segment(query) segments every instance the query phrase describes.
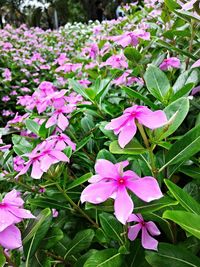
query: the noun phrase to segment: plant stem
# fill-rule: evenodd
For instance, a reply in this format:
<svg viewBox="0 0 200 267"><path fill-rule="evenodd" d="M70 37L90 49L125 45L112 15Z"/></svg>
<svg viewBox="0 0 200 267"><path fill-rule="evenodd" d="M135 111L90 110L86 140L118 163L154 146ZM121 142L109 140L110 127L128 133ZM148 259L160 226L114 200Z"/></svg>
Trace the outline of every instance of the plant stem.
<svg viewBox="0 0 200 267"><path fill-rule="evenodd" d="M99 225L95 222L80 208L68 195L60 186L61 185L57 184L56 185L58 189L63 195L67 201L71 204L73 208L83 215L95 228L99 228Z"/></svg>
<svg viewBox="0 0 200 267"><path fill-rule="evenodd" d="M193 43L195 35L195 26L194 28L195 24L195 21L193 20L191 20L191 37L189 45L189 50L188 50L190 54L192 51L193 47ZM187 58L185 64L186 62L186 70L188 69L189 65L190 58L189 57Z"/></svg>
<svg viewBox="0 0 200 267"><path fill-rule="evenodd" d="M143 127L141 124L137 123L136 123L138 130L139 130L142 137L145 145L148 150L150 146L149 143L149 142Z"/></svg>

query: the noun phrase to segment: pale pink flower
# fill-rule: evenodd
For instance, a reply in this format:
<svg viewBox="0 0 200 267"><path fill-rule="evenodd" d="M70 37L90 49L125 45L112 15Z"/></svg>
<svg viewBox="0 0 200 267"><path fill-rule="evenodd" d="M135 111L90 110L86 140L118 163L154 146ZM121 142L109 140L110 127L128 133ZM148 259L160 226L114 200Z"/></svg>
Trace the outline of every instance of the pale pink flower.
<svg viewBox="0 0 200 267"><path fill-rule="evenodd" d="M120 68L118 69L124 68L128 68L128 64L126 59L124 55L113 55L107 59L105 63L104 61L101 65L101 67L106 66L111 66L113 68Z"/></svg>
<svg viewBox="0 0 200 267"><path fill-rule="evenodd" d="M167 122L167 118L164 112L160 110L154 112L147 108L148 107L135 105L133 106L128 108L124 110L123 115L117 118L111 120L111 122L106 125L105 129L110 130L114 130L115 135L119 135L118 141L121 148L122 147L123 148L129 143L136 133L137 129L136 125L136 121L142 125L143 125L153 130L154 129L158 128L166 124Z"/></svg>
<svg viewBox="0 0 200 267"><path fill-rule="evenodd" d="M138 223L134 225L129 227L128 230L128 238L132 241L134 241L137 237L140 230L142 231L142 245L145 249L156 250L157 250L158 242L157 240L152 237L153 236L161 235L159 234L161 233L153 221L145 222L141 214L131 214L129 218L128 217L128 222L136 222Z"/></svg>
<svg viewBox="0 0 200 267"><path fill-rule="evenodd" d="M127 189L134 193L138 197L144 201L149 202L153 200L161 198L163 196L158 184L155 178L149 176L147 177L141 178L134 172L130 170L126 171L122 171L124 167L128 166L129 162L125 161L116 164L104 159L100 159L96 161L95 170L97 174L93 176L88 180L91 184L86 187L83 191L81 195L81 201L82 203L86 201L94 204L98 204L103 202L111 197L115 199L114 204L115 216L121 223L125 224L132 212L133 212L134 206L133 202L127 191Z"/></svg>
<svg viewBox="0 0 200 267"><path fill-rule="evenodd" d="M39 179L42 177L43 173L48 171L48 170L51 166L52 165L61 161L65 162L69 162L69 158L60 150L54 147L55 143L51 141L47 140L49 141L44 141L40 144L30 153L26 154L26 155L29 159L29 161L25 163L25 166L16 177L17 178L21 175L25 174L32 165L31 177L35 179Z"/></svg>
<svg viewBox="0 0 200 267"><path fill-rule="evenodd" d="M51 117L48 119L46 124L45 127L48 128L54 125L56 125L61 129L64 131L67 127L69 124L68 118L63 114L70 113L71 111L72 110L68 108L70 107L64 106L63 107L55 109Z"/></svg>
<svg viewBox="0 0 200 267"><path fill-rule="evenodd" d="M71 140L68 136L62 133L59 135L53 135L47 138L47 140L52 140L50 141L54 142L55 149L62 150L63 150L68 146L70 146L74 151L76 148L76 144L73 142Z"/></svg>
<svg viewBox="0 0 200 267"><path fill-rule="evenodd" d="M3 78L4 76L5 81L11 81L12 79L12 73L11 72L7 67L2 74Z"/></svg>
<svg viewBox="0 0 200 267"><path fill-rule="evenodd" d="M21 235L19 229L13 224L21 222L24 218L35 218L30 212L30 211L23 208L23 206L24 202L20 196L20 193L18 192L14 189L5 195L5 196L0 204L0 245L1 245L6 248L10 249L14 249L22 246Z"/></svg>
<svg viewBox="0 0 200 267"><path fill-rule="evenodd" d="M19 156L17 156L13 158L13 166L14 170L18 172L19 171L21 171L24 167L24 165L25 161Z"/></svg>
<svg viewBox="0 0 200 267"><path fill-rule="evenodd" d="M161 70L168 70L170 66L171 67L176 68L180 68L181 64L179 59L175 57L169 57L171 58L164 59L162 63L161 63L159 67L160 67Z"/></svg>

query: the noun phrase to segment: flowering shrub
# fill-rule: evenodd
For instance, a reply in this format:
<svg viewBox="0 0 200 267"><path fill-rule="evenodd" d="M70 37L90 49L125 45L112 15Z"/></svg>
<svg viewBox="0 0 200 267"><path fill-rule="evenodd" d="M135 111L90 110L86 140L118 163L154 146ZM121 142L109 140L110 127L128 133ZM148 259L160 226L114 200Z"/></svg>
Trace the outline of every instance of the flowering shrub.
<svg viewBox="0 0 200 267"><path fill-rule="evenodd" d="M144 9L133 4L125 6L127 14L124 18L85 25L80 23L68 24L57 31L44 31L38 28L29 29L24 25L14 30L9 24L1 31L0 44L1 57L0 80L1 115L0 142L0 177L1 181L0 210L0 262L2 266L73 266L77 267L116 266L158 267L163 266L200 266L199 252L200 226L200 198L199 189L200 167L199 157L200 143L199 106L200 76L198 23L200 19L198 1L191 1L183 5L181 1L151 1L147 0Z"/></svg>

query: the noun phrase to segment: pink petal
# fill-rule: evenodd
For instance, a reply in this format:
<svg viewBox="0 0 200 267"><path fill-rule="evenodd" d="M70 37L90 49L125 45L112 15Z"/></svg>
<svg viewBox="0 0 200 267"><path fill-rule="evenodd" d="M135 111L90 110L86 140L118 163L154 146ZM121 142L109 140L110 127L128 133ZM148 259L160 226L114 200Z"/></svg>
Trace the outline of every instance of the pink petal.
<svg viewBox="0 0 200 267"><path fill-rule="evenodd" d="M91 184L85 188L82 192L81 197L81 201L82 203L86 201L94 204L98 204L103 202L108 199L117 188L116 184L112 182L98 182L100 183Z"/></svg>
<svg viewBox="0 0 200 267"><path fill-rule="evenodd" d="M141 226L139 223L133 226L130 226L128 229L128 238L132 241L136 239L140 230L141 230Z"/></svg>
<svg viewBox="0 0 200 267"><path fill-rule="evenodd" d="M69 162L69 158L62 152L58 150L53 150L55 151L51 151L50 154L52 156L53 156L58 160L66 162Z"/></svg>
<svg viewBox="0 0 200 267"><path fill-rule="evenodd" d="M64 150L66 147L67 146L64 141L58 141L56 144L55 149L58 150Z"/></svg>
<svg viewBox="0 0 200 267"><path fill-rule="evenodd" d="M5 248L10 249L14 249L18 248L22 246L21 235L21 234L19 230L16 226L12 225L8 227L4 230L5 231L0 232L0 245L4 247Z"/></svg>
<svg viewBox="0 0 200 267"><path fill-rule="evenodd" d="M118 188L117 194L115 200L114 206L115 214L116 218L123 224L127 224L126 223L133 210L133 204L132 200L128 194L125 187L123 186L122 186Z"/></svg>
<svg viewBox="0 0 200 267"><path fill-rule="evenodd" d="M157 250L158 242L157 240L150 236L145 227L143 227L142 230L142 246L146 249Z"/></svg>
<svg viewBox="0 0 200 267"><path fill-rule="evenodd" d="M6 194L3 200L3 203L7 203L11 204L15 206L21 206L25 203L24 202L20 196L19 195L20 193L14 189L13 190Z"/></svg>
<svg viewBox="0 0 200 267"><path fill-rule="evenodd" d="M155 129L160 127L166 124L167 122L167 118L164 112L160 110L154 112L147 108L146 108L142 110L137 117L138 122L143 125L151 129Z"/></svg>
<svg viewBox="0 0 200 267"><path fill-rule="evenodd" d="M123 115L117 118L111 120L111 122L106 125L105 128L107 130L112 130L117 129L124 125L126 122L129 116L129 114L127 115Z"/></svg>
<svg viewBox="0 0 200 267"><path fill-rule="evenodd" d="M111 178L115 179L119 174L118 175L118 171L115 165L111 162L107 160L103 159L98 159L95 165L95 169L96 173L100 175L103 178Z"/></svg>
<svg viewBox="0 0 200 267"><path fill-rule="evenodd" d="M200 59L196 61L191 67L191 68L195 68L200 67Z"/></svg>
<svg viewBox="0 0 200 267"><path fill-rule="evenodd" d="M141 220L137 215L133 214L131 214L128 219L127 222L141 222Z"/></svg>
<svg viewBox="0 0 200 267"><path fill-rule="evenodd" d="M12 214L19 218L35 218L35 216L33 216L29 210L17 208L12 206L11 205L8 209Z"/></svg>
<svg viewBox="0 0 200 267"><path fill-rule="evenodd" d="M146 177L131 181L127 181L126 184L129 189L141 199L144 201L149 202L153 200L161 198L163 195L159 187L158 183L155 178L151 177Z"/></svg>
<svg viewBox="0 0 200 267"><path fill-rule="evenodd" d="M45 127L48 128L56 124L57 122L57 115L54 114L53 116L48 119L46 124Z"/></svg>
<svg viewBox="0 0 200 267"><path fill-rule="evenodd" d="M64 131L67 127L69 124L69 122L67 118L66 118L62 113L58 115L58 123L57 124L60 128L61 129Z"/></svg>
<svg viewBox="0 0 200 267"><path fill-rule="evenodd" d="M9 226L15 223L17 223L21 221L20 219L16 218L16 216L15 216L9 212L6 208L0 208L0 232L1 232L7 228Z"/></svg>
<svg viewBox="0 0 200 267"><path fill-rule="evenodd" d="M47 172L51 165L56 163L59 162L58 160L54 158L53 160L49 155L45 155L45 157L44 155L40 161L40 168L43 172Z"/></svg>
<svg viewBox="0 0 200 267"><path fill-rule="evenodd" d="M94 175L87 181L90 183L96 183L102 180L103 179L105 178L103 177L102 177L99 175Z"/></svg>
<svg viewBox="0 0 200 267"><path fill-rule="evenodd" d="M32 168L31 177L35 179L40 179L42 177L43 173L43 172L40 167L40 162L37 160L33 162Z"/></svg>
<svg viewBox="0 0 200 267"><path fill-rule="evenodd" d="M125 47L129 45L130 43L131 45L132 40L130 36L129 35L125 36L121 36L123 37L115 42L123 47Z"/></svg>
<svg viewBox="0 0 200 267"><path fill-rule="evenodd" d="M131 140L134 136L137 130L136 124L135 124L134 120L126 124L126 126L124 126L120 133L118 138L118 142L121 148L124 148Z"/></svg>
<svg viewBox="0 0 200 267"><path fill-rule="evenodd" d="M148 231L152 236L156 235L160 235L161 234L158 228L155 224L154 222L150 221L146 223L145 224L145 225Z"/></svg>

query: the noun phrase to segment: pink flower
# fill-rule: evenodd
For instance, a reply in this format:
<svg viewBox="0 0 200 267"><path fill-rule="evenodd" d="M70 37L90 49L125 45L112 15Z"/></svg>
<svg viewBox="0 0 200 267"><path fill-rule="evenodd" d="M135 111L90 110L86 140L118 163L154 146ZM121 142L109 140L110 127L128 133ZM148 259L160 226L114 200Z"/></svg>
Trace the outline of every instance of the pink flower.
<svg viewBox="0 0 200 267"><path fill-rule="evenodd" d="M25 161L19 156L17 156L13 158L13 163L14 167L13 165L14 170L18 172L19 171L21 171L24 167L24 165Z"/></svg>
<svg viewBox="0 0 200 267"><path fill-rule="evenodd" d="M5 79L5 81L11 81L12 79L12 73L11 72L7 67L2 74L2 75Z"/></svg>
<svg viewBox="0 0 200 267"><path fill-rule="evenodd" d="M74 151L76 148L76 144L73 142L71 140L68 136L62 133L59 135L53 135L46 139L48 140L52 140L54 143L55 149L62 150L63 150L68 146L70 146Z"/></svg>
<svg viewBox="0 0 200 267"><path fill-rule="evenodd" d="M137 129L135 121L153 130L154 129L158 128L166 124L167 122L167 118L164 112L160 110L154 112L147 108L148 107L135 105L133 106L128 108L124 110L123 115L117 118L111 120L111 122L106 125L105 129L110 130L114 130L115 135L119 135L118 141L121 148L122 147L123 148L129 143L136 133Z"/></svg>
<svg viewBox="0 0 200 267"><path fill-rule="evenodd" d="M94 204L98 204L103 202L111 197L115 199L114 205L115 215L121 223L125 224L132 212L134 207L133 202L127 191L127 188L134 193L138 197L144 201L149 202L153 200L161 198L163 196L158 184L155 178L151 177L147 177L141 178L134 172L130 170L126 171L122 171L124 167L128 166L129 162L127 161L122 162L115 164L107 160L100 159L96 161L95 170L97 174L93 176L89 181L91 184L86 187L83 191L81 195L81 201L82 203L86 201Z"/></svg>
<svg viewBox="0 0 200 267"><path fill-rule="evenodd" d="M101 65L101 67L106 66L110 66L114 68L127 68L128 66L128 64L124 55L114 55L110 57L105 61L107 62L103 62Z"/></svg>
<svg viewBox="0 0 200 267"><path fill-rule="evenodd" d="M26 155L29 159L24 168L20 171L16 177L17 178L21 175L25 174L31 166L32 165L31 177L35 179L39 179L42 177L43 173L48 171L48 170L51 166L52 165L61 161L65 162L69 162L69 158L60 150L54 147L55 143L51 141L48 140L43 142L36 147L31 153L26 154Z"/></svg>
<svg viewBox="0 0 200 267"><path fill-rule="evenodd" d="M195 68L200 67L200 59L196 61L191 67L191 68Z"/></svg>
<svg viewBox="0 0 200 267"><path fill-rule="evenodd" d="M140 78L134 77L130 77L131 72L133 71L130 70L128 70L124 72L120 77L116 78L113 82L113 84L118 85L125 85L129 86L136 82L137 83L141 84L142 86L143 84L143 80Z"/></svg>
<svg viewBox="0 0 200 267"><path fill-rule="evenodd" d="M17 248L21 246L22 244L21 239L21 235L19 229L13 224L21 222L24 218L35 218L30 212L29 210L23 209L23 206L24 202L20 196L20 193L15 190L15 189L10 192L6 194L4 198L0 204L0 245L1 245L6 248L11 249Z"/></svg>
<svg viewBox="0 0 200 267"><path fill-rule="evenodd" d="M64 116L64 113L68 113L72 110L70 109L69 111L69 108L65 106L61 107L63 108L59 108L54 111L52 116L48 119L46 124L46 128L48 128L56 124L58 125L61 130L62 128L63 132L67 127L69 123L69 122L66 116Z"/></svg>
<svg viewBox="0 0 200 267"><path fill-rule="evenodd" d="M151 237L151 235L154 236L160 235L160 232L155 223L151 221L147 222L145 222L143 218L140 214L134 215L136 214L131 214L128 220L128 222L132 222L133 221L138 223L134 225L129 227L128 230L128 238L132 241L136 239L140 230L142 231L142 246L146 249L157 250L158 242L157 240Z"/></svg>
<svg viewBox="0 0 200 267"><path fill-rule="evenodd" d="M196 0L192 0L186 3L187 4L182 5L182 9L188 11L186 10L190 10L193 9L193 5L198 1Z"/></svg>
<svg viewBox="0 0 200 267"><path fill-rule="evenodd" d="M160 67L161 70L168 70L170 66L171 67L176 68L180 68L180 66L181 64L179 59L175 57L171 57L171 58L164 59L162 63L161 63L159 67Z"/></svg>

